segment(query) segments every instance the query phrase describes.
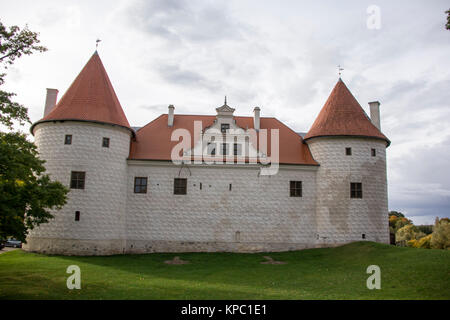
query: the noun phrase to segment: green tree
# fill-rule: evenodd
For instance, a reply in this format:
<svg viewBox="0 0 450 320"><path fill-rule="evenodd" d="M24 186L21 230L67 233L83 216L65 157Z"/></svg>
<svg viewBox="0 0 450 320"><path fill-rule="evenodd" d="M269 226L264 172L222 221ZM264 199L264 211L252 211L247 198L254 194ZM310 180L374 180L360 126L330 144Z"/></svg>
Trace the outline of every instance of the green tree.
<svg viewBox="0 0 450 320"><path fill-rule="evenodd" d="M5 83L6 72L0 73L0 238L11 236L25 242L28 230L42 223L48 222L53 217L49 211L53 209L60 209L66 202L68 189L59 182L53 181L45 174L44 161L39 159L36 146L27 140L27 136L19 131L13 131L14 124L21 126L30 122L27 108L11 100L16 94L1 90L1 86ZM39 45L38 34L29 30L27 26L21 30L18 26L6 27L0 20L0 68L4 71L23 55L29 55L33 53L46 51L45 47ZM6 130L1 129L2 125Z"/></svg>
<svg viewBox="0 0 450 320"><path fill-rule="evenodd" d="M435 224L431 239L431 248L438 249L450 249L450 221L448 218L444 218L440 219L436 216Z"/></svg>
<svg viewBox="0 0 450 320"><path fill-rule="evenodd" d="M450 9L446 11L447 17L446 29L449 30L450 30Z"/></svg>
<svg viewBox="0 0 450 320"><path fill-rule="evenodd" d="M425 234L417 229L417 227L412 224L408 224L397 230L396 235L396 241L402 241L417 240L425 236Z"/></svg>

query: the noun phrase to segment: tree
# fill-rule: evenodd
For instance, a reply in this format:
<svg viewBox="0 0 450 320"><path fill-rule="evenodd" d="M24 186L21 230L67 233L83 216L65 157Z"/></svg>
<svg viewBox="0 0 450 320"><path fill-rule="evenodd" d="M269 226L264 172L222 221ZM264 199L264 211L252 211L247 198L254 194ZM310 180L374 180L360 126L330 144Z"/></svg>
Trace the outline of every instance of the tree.
<svg viewBox="0 0 450 320"><path fill-rule="evenodd" d="M4 126L7 130L0 130L0 238L11 236L25 242L26 236L29 230L42 223L48 222L53 216L49 211L53 209L60 209L66 202L66 196L69 190L59 182L53 181L45 174L44 161L39 158L36 146L27 140L27 136L19 131L13 131L14 123L20 126L30 122L27 108L11 99L15 94L0 90L0 125ZM36 52L45 52L46 48L39 45L38 34L29 30L27 26L22 30L16 26L6 28L0 20L0 68L6 71L8 66L13 64L16 58ZM0 73L0 88L4 84L6 73Z"/></svg>
<svg viewBox="0 0 450 320"><path fill-rule="evenodd" d="M449 30L450 30L450 9L446 11L447 17L446 29Z"/></svg>
<svg viewBox="0 0 450 320"><path fill-rule="evenodd" d="M396 241L402 241L417 240L425 236L425 234L417 229L417 227L412 224L408 224L397 230L396 235Z"/></svg>
<svg viewBox="0 0 450 320"><path fill-rule="evenodd" d="M448 218L444 218L440 219L436 217L434 229L431 239L431 248L438 249L450 249L450 221Z"/></svg>
<svg viewBox="0 0 450 320"><path fill-rule="evenodd" d="M390 211L389 214L389 216L404 217L405 217L404 214L403 214L400 212L394 211Z"/></svg>

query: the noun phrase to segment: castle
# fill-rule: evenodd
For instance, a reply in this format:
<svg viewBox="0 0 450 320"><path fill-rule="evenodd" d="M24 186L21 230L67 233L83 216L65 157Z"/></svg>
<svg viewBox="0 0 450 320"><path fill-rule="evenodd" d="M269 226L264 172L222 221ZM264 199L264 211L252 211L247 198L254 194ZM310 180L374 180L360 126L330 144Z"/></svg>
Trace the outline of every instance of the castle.
<svg viewBox="0 0 450 320"><path fill-rule="evenodd" d="M168 111L139 129L130 126L98 54L96 51L57 104L57 89L47 89L44 117L33 124L30 130L49 174L70 188L67 204L59 211L53 212L54 219L30 231L24 249L35 252L72 255L104 255L125 253L222 251L241 252L282 251L335 246L355 241L372 241L389 243L386 162L386 149L391 142L380 130L379 102L370 102L370 119L340 78L315 121L306 135L294 131L275 118L261 117L259 107L254 108L254 117L235 116L233 108L226 104L216 109L216 115L178 115L171 104ZM276 167L275 173L263 174L271 165Z"/></svg>

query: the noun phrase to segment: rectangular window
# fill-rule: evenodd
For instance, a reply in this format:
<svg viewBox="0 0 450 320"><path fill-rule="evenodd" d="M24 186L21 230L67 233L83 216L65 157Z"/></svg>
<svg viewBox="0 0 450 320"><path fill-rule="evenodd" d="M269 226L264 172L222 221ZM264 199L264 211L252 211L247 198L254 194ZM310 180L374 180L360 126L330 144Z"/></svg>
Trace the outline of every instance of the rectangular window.
<svg viewBox="0 0 450 320"><path fill-rule="evenodd" d="M71 145L72 141L72 135L65 135L65 142L63 142L67 145Z"/></svg>
<svg viewBox="0 0 450 320"><path fill-rule="evenodd" d="M174 194L179 195L186 195L187 193L187 179L185 178L175 178L174 181Z"/></svg>
<svg viewBox="0 0 450 320"><path fill-rule="evenodd" d="M76 211L75 214L75 221L80 221L80 211Z"/></svg>
<svg viewBox="0 0 450 320"><path fill-rule="evenodd" d="M293 197L302 197L302 181L290 181L290 196Z"/></svg>
<svg viewBox="0 0 450 320"><path fill-rule="evenodd" d="M350 194L351 198L362 198L362 183L353 183L352 181L350 188L351 186Z"/></svg>
<svg viewBox="0 0 450 320"><path fill-rule="evenodd" d="M372 157L375 157L376 155L376 149L371 149L371 153Z"/></svg>
<svg viewBox="0 0 450 320"><path fill-rule="evenodd" d="M221 123L221 131L222 133L226 133L226 131L230 128L230 124L223 123L222 125Z"/></svg>
<svg viewBox="0 0 450 320"><path fill-rule="evenodd" d="M352 155L352 149L350 148L346 148L346 155L348 156Z"/></svg>
<svg viewBox="0 0 450 320"><path fill-rule="evenodd" d="M241 155L242 151L242 145L237 143L234 143L234 149L233 151L234 155Z"/></svg>
<svg viewBox="0 0 450 320"><path fill-rule="evenodd" d="M135 177L134 188L134 193L147 193L147 177Z"/></svg>
<svg viewBox="0 0 450 320"><path fill-rule="evenodd" d="M70 188L73 189L84 189L85 181L85 172L72 171L71 174Z"/></svg>
<svg viewBox="0 0 450 320"><path fill-rule="evenodd" d="M210 155L215 155L216 153L216 143L210 142L207 145L207 154Z"/></svg>
<svg viewBox="0 0 450 320"><path fill-rule="evenodd" d="M103 138L102 146L108 148L109 148L109 145L110 139L106 137Z"/></svg>
<svg viewBox="0 0 450 320"><path fill-rule="evenodd" d="M221 155L228 155L228 144L226 143L222 143L221 146Z"/></svg>

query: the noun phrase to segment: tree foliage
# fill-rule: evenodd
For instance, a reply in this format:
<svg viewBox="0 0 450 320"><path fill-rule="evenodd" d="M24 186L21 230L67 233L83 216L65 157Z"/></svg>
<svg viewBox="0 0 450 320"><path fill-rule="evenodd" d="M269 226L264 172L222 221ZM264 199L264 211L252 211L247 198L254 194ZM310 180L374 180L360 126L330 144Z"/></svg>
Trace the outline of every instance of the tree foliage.
<svg viewBox="0 0 450 320"><path fill-rule="evenodd" d="M450 249L450 219L446 218L441 218L443 219L436 218L434 229L431 239L431 248L438 249Z"/></svg>
<svg viewBox="0 0 450 320"><path fill-rule="evenodd" d="M22 126L25 122L29 122L27 108L20 104L11 100L15 94L0 90L0 124L6 127L8 132L0 131L0 238L11 236L24 242L29 229L39 224L47 222L53 217L50 212L51 209L60 209L65 203L68 189L59 182L51 181L50 177L45 174L44 161L39 159L36 146L27 140L26 134L13 131L14 122ZM38 34L31 31L26 27L21 30L18 26L6 27L0 22L0 66L4 72L9 65L13 64L15 60L23 55L46 51L45 47L39 46ZM6 73L2 72L0 76L0 87L4 84Z"/></svg>
<svg viewBox="0 0 450 320"><path fill-rule="evenodd" d="M396 235L396 241L402 241L417 240L425 236L425 234L417 229L417 227L412 224L408 224L397 230Z"/></svg>
<svg viewBox="0 0 450 320"><path fill-rule="evenodd" d="M449 30L450 30L450 9L446 11L447 17L446 29Z"/></svg>

